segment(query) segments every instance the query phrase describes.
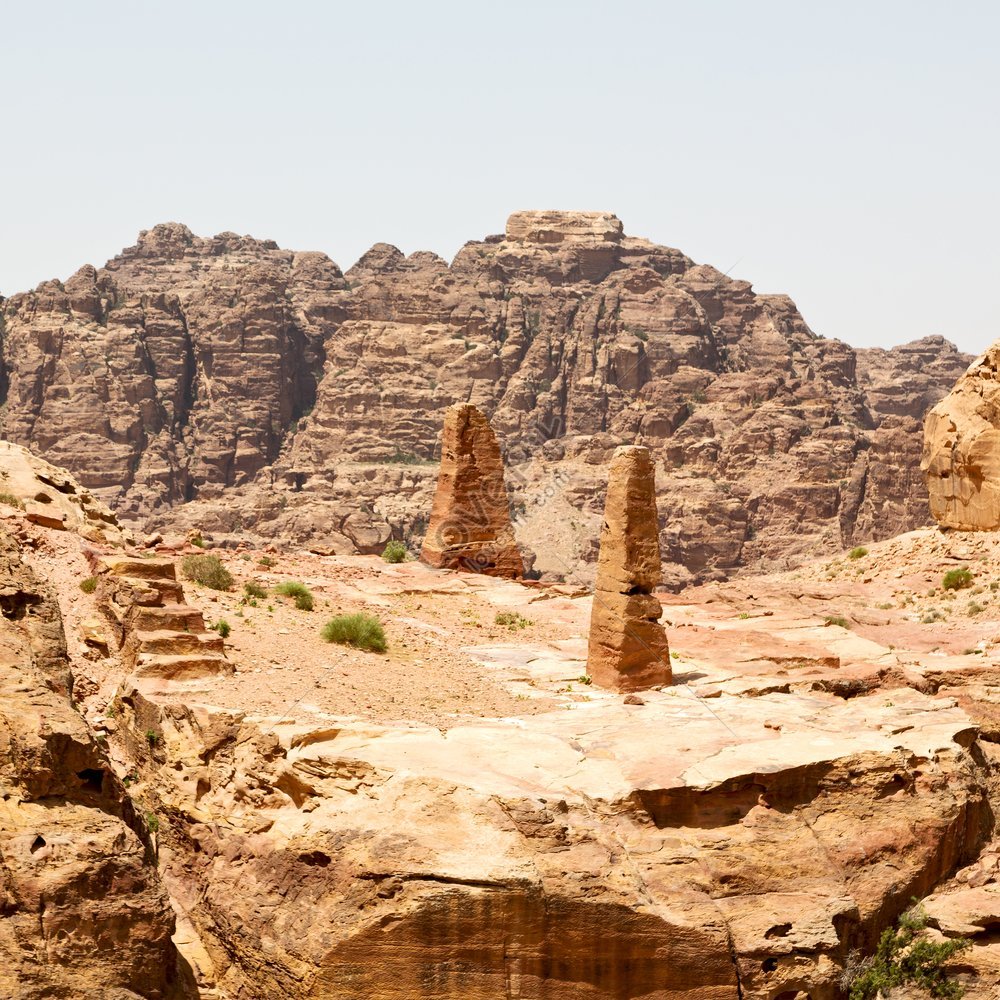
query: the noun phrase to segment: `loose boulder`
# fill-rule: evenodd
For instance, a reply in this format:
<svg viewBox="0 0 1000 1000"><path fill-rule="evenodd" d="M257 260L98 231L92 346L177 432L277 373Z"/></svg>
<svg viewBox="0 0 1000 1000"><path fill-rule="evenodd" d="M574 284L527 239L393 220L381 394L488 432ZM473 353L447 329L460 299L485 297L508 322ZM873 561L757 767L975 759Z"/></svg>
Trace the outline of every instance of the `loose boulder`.
<svg viewBox="0 0 1000 1000"><path fill-rule="evenodd" d="M663 609L653 593L661 578L654 468L648 448L634 446L616 448L610 467L589 639L588 670L594 682L604 687L633 691L670 683L671 671L667 636L658 621Z"/></svg>
<svg viewBox="0 0 1000 1000"><path fill-rule="evenodd" d="M523 562L515 541L504 480L502 459L498 443L486 417L473 404L457 404L446 410L442 440L441 466L431 515L421 553L421 560L435 568L450 568L507 578L520 578L523 574Z"/></svg>
<svg viewBox="0 0 1000 1000"><path fill-rule="evenodd" d="M923 453L921 467L925 474L932 514L941 526L962 530L1000 530L1000 340L973 363L948 395L930 410L925 421Z"/></svg>

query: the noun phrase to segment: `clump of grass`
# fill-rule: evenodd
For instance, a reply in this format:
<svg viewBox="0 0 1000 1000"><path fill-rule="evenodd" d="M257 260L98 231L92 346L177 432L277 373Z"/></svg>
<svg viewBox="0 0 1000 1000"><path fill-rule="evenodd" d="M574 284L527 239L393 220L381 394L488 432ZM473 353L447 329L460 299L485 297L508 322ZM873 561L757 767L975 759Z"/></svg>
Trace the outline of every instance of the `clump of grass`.
<svg viewBox="0 0 1000 1000"><path fill-rule="evenodd" d="M862 546L857 546L848 551L848 559L855 560L862 558L868 554L868 549Z"/></svg>
<svg viewBox="0 0 1000 1000"><path fill-rule="evenodd" d="M738 618L741 620L746 620L750 618L750 613L745 611L738 614Z"/></svg>
<svg viewBox="0 0 1000 1000"><path fill-rule="evenodd" d="M0 492L0 502L19 509L24 509L24 504L18 497L8 492Z"/></svg>
<svg viewBox="0 0 1000 1000"><path fill-rule="evenodd" d="M266 554L259 559L259 565L264 568L270 568L276 565L276 560Z"/></svg>
<svg viewBox="0 0 1000 1000"><path fill-rule="evenodd" d="M578 682L584 685L588 686L592 685L592 679L589 675L585 674L578 677Z"/></svg>
<svg viewBox="0 0 1000 1000"><path fill-rule="evenodd" d="M382 559L388 563L401 563L407 560L409 554L405 544L402 541L394 539L387 542L382 554Z"/></svg>
<svg viewBox="0 0 1000 1000"><path fill-rule="evenodd" d="M205 541L200 535L190 538L190 544L196 547L201 548L207 547Z"/></svg>
<svg viewBox="0 0 1000 1000"><path fill-rule="evenodd" d="M310 590L302 583L298 581L284 581L274 588L275 592L281 596L293 597L296 609L307 611L312 611L314 606L314 599Z"/></svg>
<svg viewBox="0 0 1000 1000"><path fill-rule="evenodd" d="M148 810L145 814L146 825L149 832L154 834L158 832L160 825L160 819L152 812Z"/></svg>
<svg viewBox="0 0 1000 1000"><path fill-rule="evenodd" d="M145 732L145 738L148 745L151 750L156 748L160 744L162 737L154 730L150 729Z"/></svg>
<svg viewBox="0 0 1000 1000"><path fill-rule="evenodd" d="M387 645L384 630L378 619L366 613L356 613L336 616L328 621L321 631L321 637L326 642L335 643L373 652L385 652Z"/></svg>
<svg viewBox="0 0 1000 1000"><path fill-rule="evenodd" d="M266 597L267 593L266 589L256 581L252 580L244 583L244 594L245 598L262 598Z"/></svg>
<svg viewBox="0 0 1000 1000"><path fill-rule="evenodd" d="M221 619L211 627L224 639L228 638L231 632L231 626L225 619Z"/></svg>
<svg viewBox="0 0 1000 1000"><path fill-rule="evenodd" d="M230 591L234 585L234 578L221 562L217 556L207 555L191 555L184 558L181 564L182 573L189 579L197 583L219 591Z"/></svg>
<svg viewBox="0 0 1000 1000"><path fill-rule="evenodd" d="M978 615L984 610L983 606L977 602L973 601L966 607L967 615L971 617Z"/></svg>
<svg viewBox="0 0 1000 1000"><path fill-rule="evenodd" d="M530 620L516 612L501 612L496 614L494 621L496 625L506 626L512 631L524 629L532 624Z"/></svg>
<svg viewBox="0 0 1000 1000"><path fill-rule="evenodd" d="M850 629L850 624L848 620L842 616L830 616L825 619L824 624L828 626L832 625L834 626L838 626L845 629Z"/></svg>
<svg viewBox="0 0 1000 1000"><path fill-rule="evenodd" d="M81 581L79 585L81 591L87 594L92 594L96 589L98 580L96 576L91 576Z"/></svg>
<svg viewBox="0 0 1000 1000"><path fill-rule="evenodd" d="M952 569L945 573L942 582L943 589L948 590L954 590L963 589L971 586L973 581L973 573L966 567L956 569Z"/></svg>

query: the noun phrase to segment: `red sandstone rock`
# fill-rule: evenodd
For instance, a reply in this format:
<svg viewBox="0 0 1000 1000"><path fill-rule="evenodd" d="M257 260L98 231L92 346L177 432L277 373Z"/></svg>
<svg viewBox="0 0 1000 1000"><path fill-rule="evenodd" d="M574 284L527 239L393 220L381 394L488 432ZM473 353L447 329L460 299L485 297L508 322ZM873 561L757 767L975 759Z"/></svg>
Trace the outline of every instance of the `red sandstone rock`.
<svg viewBox="0 0 1000 1000"><path fill-rule="evenodd" d="M1000 526L1000 340L976 360L958 381L953 390L930 411L926 419L922 463L932 514L942 526L965 530L997 530Z"/></svg>
<svg viewBox="0 0 1000 1000"><path fill-rule="evenodd" d="M253 536L337 552L378 552L393 533L419 548L434 486L433 451L445 409L456 402L473 402L489 417L507 456L512 501L526 510L518 532L542 572L588 583L593 578L602 476L615 446L637 440L651 449L661 477L660 534L667 583L719 579L743 568L782 568L812 555L915 527L929 519L918 467L919 422L971 360L937 337L889 351L859 350L815 336L786 296L763 295L674 249L623 234L621 223L608 213L517 212L503 234L466 244L451 262L378 243L344 276L328 258L229 233L202 239L176 223L156 227L100 270L85 267L64 284L49 282L3 303L3 360L9 379L2 433L68 466L124 515L173 532L199 526L224 541Z"/></svg>
<svg viewBox="0 0 1000 1000"><path fill-rule="evenodd" d="M509 578L520 578L523 574L523 563L515 541L504 478L502 456L489 422L477 408L470 404L457 404L446 411L442 434L441 465L433 506L420 558L430 566L459 569Z"/></svg>
<svg viewBox="0 0 1000 1000"><path fill-rule="evenodd" d="M661 578L655 491L655 472L648 448L624 445L616 450L610 466L589 639L588 673L598 685L626 690L637 690L669 683L672 677L667 636L658 621L663 609L653 593Z"/></svg>

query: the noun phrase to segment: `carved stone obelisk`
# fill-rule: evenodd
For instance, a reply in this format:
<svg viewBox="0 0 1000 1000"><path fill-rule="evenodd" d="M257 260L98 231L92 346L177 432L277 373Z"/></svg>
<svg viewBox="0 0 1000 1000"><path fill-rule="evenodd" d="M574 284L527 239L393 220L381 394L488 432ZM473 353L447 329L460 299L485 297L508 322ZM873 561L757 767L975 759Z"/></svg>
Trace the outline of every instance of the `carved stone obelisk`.
<svg viewBox="0 0 1000 1000"><path fill-rule="evenodd" d="M442 438L441 465L431 514L421 553L421 561L438 568L452 568L507 578L523 577L523 562L515 541L504 480L502 459L498 443L486 417L473 404L455 404L446 411Z"/></svg>
<svg viewBox="0 0 1000 1000"><path fill-rule="evenodd" d="M661 570L653 461L646 447L626 446L616 449L610 467L589 638L588 671L594 683L606 687L632 691L670 683L671 674L668 640L659 619L663 609L653 592L661 580Z"/></svg>

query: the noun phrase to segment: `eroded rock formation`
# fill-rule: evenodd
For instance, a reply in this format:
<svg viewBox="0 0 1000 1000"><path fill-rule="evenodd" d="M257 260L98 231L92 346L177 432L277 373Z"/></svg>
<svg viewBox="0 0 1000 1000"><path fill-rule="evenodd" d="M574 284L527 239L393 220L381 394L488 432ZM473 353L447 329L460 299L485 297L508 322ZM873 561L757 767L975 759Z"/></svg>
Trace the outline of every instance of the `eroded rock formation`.
<svg viewBox="0 0 1000 1000"><path fill-rule="evenodd" d="M473 404L458 404L446 410L441 438L441 465L432 509L421 552L421 560L437 568L452 568L509 578L520 578L523 574L523 562L514 537L500 449L486 417Z"/></svg>
<svg viewBox="0 0 1000 1000"><path fill-rule="evenodd" d="M588 671L593 681L602 686L632 691L669 683L672 677L667 636L659 620L663 610L654 592L661 581L654 466L648 448L624 445L616 450L610 465L589 638Z"/></svg>
<svg viewBox="0 0 1000 1000"><path fill-rule="evenodd" d="M521 543L536 552L539 571L592 581L602 501L602 473L617 445L638 441L650 448L661 475L660 540L669 584L725 577L740 568L782 568L808 555L913 528L929 518L918 470L919 422L969 362L939 337L890 351L860 351L814 335L787 296L763 295L674 249L624 234L620 220L607 213L518 212L504 233L466 244L451 261L378 243L345 275L322 254L285 252L270 243L228 233L206 240L175 224L156 226L103 268L85 267L63 285L53 281L3 302L4 435L69 467L126 517L153 517L158 527L199 527L220 536L289 540L326 552L379 552L392 533L419 545L434 488L435 448L443 414L452 403L473 402L488 416L504 449Z"/></svg>
<svg viewBox="0 0 1000 1000"><path fill-rule="evenodd" d="M55 997L174 998L193 995L182 990L171 934L175 918L159 879L148 834L106 756L69 700L70 679L60 613L52 592L21 562L17 546L4 527L0 532L0 782L4 798L0 810L0 995L25 1000Z"/></svg>
<svg viewBox="0 0 1000 1000"><path fill-rule="evenodd" d="M1000 526L1000 342L996 342L972 364L948 395L933 407L926 417L922 463L933 516L943 526L963 530L997 530Z"/></svg>

